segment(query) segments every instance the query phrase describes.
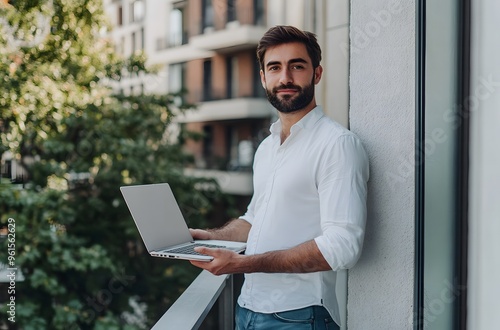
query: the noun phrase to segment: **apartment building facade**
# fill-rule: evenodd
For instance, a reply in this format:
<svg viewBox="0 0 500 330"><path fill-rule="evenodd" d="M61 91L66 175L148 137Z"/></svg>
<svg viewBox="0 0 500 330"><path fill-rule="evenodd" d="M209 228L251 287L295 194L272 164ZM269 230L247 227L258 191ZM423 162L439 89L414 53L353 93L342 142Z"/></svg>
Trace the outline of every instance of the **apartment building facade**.
<svg viewBox="0 0 500 330"><path fill-rule="evenodd" d="M126 57L141 49L147 54L149 63L160 67L159 75L147 77L133 77L121 83L119 87L126 93L141 91L155 93L183 93L179 101L196 107L178 115L176 119L180 129L198 133L203 137L198 140L188 140L185 147L195 158L195 167L186 170L192 175L211 176L217 178L224 192L244 197L244 203L252 193L251 166L256 147L267 134L270 123L275 114L265 98L265 92L261 86L258 65L255 54L258 41L266 29L266 0L217 1L199 0L167 1L157 0L107 1L106 7L115 28L111 33L118 51Z"/></svg>

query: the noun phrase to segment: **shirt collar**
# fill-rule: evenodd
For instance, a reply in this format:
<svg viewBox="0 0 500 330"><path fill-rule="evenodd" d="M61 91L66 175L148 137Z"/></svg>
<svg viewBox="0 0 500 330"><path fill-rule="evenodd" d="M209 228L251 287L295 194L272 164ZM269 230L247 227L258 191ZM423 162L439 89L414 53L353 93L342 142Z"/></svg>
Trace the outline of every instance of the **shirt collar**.
<svg viewBox="0 0 500 330"><path fill-rule="evenodd" d="M324 115L322 107L318 105L312 110L291 127L291 131L294 131L298 129L309 129L313 127L319 119L321 119ZM270 130L271 134L281 134L282 125L280 119L279 119L271 125Z"/></svg>

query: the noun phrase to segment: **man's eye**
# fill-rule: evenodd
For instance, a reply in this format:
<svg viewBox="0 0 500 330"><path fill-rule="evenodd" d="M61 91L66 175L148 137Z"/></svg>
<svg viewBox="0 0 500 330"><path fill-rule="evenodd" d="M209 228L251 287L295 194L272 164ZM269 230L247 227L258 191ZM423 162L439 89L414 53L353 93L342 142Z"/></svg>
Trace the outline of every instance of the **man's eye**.
<svg viewBox="0 0 500 330"><path fill-rule="evenodd" d="M275 71L279 69L279 67L277 66L273 66L269 68L269 71Z"/></svg>
<svg viewBox="0 0 500 330"><path fill-rule="evenodd" d="M301 65L295 65L291 67L293 68L291 69L299 70L305 68Z"/></svg>

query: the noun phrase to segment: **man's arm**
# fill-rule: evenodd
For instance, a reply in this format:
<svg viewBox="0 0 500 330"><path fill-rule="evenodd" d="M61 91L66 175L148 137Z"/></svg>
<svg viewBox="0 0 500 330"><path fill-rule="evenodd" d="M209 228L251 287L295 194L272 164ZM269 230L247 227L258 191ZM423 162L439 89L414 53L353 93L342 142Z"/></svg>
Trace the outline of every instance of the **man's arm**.
<svg viewBox="0 0 500 330"><path fill-rule="evenodd" d="M249 230L250 232L251 224L243 219L233 219L220 228L203 230L199 229L190 229L191 234L195 239L208 240L225 240L243 242L247 241Z"/></svg>
<svg viewBox="0 0 500 330"><path fill-rule="evenodd" d="M192 264L209 271L215 275L238 273L253 273L257 272L272 273L304 273L331 270L330 266L324 258L313 239L295 247L285 250L274 251L253 255L240 255L234 252L224 249L214 249L201 247L196 249L197 252L215 257L211 262L205 262L191 261Z"/></svg>

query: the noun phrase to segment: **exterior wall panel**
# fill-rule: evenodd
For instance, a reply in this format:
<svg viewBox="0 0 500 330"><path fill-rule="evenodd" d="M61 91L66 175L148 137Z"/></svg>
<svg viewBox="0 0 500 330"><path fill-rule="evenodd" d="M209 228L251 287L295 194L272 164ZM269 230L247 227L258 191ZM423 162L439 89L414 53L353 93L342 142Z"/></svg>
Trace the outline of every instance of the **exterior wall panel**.
<svg viewBox="0 0 500 330"><path fill-rule="evenodd" d="M255 16L253 5L253 0L235 0L236 5L237 17L238 21L243 25L248 24L253 24L254 20L254 14Z"/></svg>
<svg viewBox="0 0 500 330"><path fill-rule="evenodd" d="M203 88L202 83L203 85L203 60L194 60L188 62L186 66L186 86L188 93L187 98L187 102L193 104L201 101Z"/></svg>
<svg viewBox="0 0 500 330"><path fill-rule="evenodd" d="M226 96L226 57L221 55L217 55L212 58L212 93L213 99L224 99Z"/></svg>
<svg viewBox="0 0 500 330"><path fill-rule="evenodd" d="M357 265L349 271L348 286L347 329L413 329L414 223L414 199L415 101L415 1L372 1L352 0L351 4L350 43L350 127L362 140L370 158L370 177L368 195L368 211L367 228L362 256ZM380 13L386 14L384 23L379 22Z"/></svg>
<svg viewBox="0 0 500 330"><path fill-rule="evenodd" d="M238 68L239 72L238 75L239 80L238 83L239 87L238 96L241 97L247 97L252 96L253 92L253 87L254 73L255 67L254 63L256 55L255 56L255 51L251 51L238 54Z"/></svg>
<svg viewBox="0 0 500 330"><path fill-rule="evenodd" d="M189 0L187 8L188 12L188 31L189 37L201 34L202 11L202 0Z"/></svg>

